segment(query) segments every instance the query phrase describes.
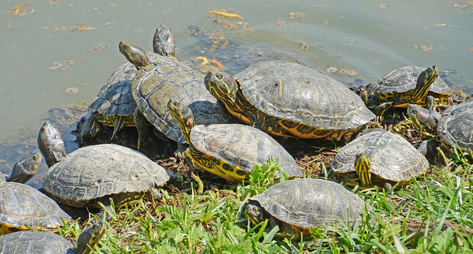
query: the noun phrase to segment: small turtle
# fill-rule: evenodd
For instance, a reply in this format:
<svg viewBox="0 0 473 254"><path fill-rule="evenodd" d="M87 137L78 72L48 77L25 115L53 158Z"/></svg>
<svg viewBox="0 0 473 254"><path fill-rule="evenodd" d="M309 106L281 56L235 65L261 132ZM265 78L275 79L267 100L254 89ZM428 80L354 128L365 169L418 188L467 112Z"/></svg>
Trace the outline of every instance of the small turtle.
<svg viewBox="0 0 473 254"><path fill-rule="evenodd" d="M296 63L285 61L265 61L254 64L236 75L235 79L226 73L209 71L205 78L205 84L210 93L223 102L230 113L252 126L274 135L299 138L317 138L333 140L347 139L354 133L374 118L374 114L368 109L360 98L341 83L322 74L312 69Z"/></svg>
<svg viewBox="0 0 473 254"><path fill-rule="evenodd" d="M380 116L384 115L387 110L392 107L405 108L410 104L418 104L422 106L425 106L427 102L427 96L430 94L438 98L446 98L452 91L444 81L438 78L439 70L435 65L426 69L414 66L406 66L392 71L386 74L374 83L369 83L366 90L373 92L381 104L376 108L376 114Z"/></svg>
<svg viewBox="0 0 473 254"><path fill-rule="evenodd" d="M94 112L88 116L80 128L80 139L95 137L100 130L102 125L109 126L114 126L113 133L111 139L112 141L116 136L117 132L125 126L135 126L133 115L136 108L136 104L131 93L131 83L136 74L137 70L133 64L128 62L118 67L105 83L90 107ZM151 61L159 61L158 55L174 57L176 47L173 36L169 28L161 24L156 30L153 40L154 53L147 54Z"/></svg>
<svg viewBox="0 0 473 254"><path fill-rule="evenodd" d="M426 158L406 140L402 136L380 129L372 129L367 133L358 137L339 150L334 159L331 165L334 172L342 176L349 186L359 185L362 189L376 186L390 190L392 185L397 183L404 184L408 183L412 178L423 174L428 170L429 164Z"/></svg>
<svg viewBox="0 0 473 254"><path fill-rule="evenodd" d="M461 103L448 108L441 114L433 110L433 107L429 104L429 109L423 108L418 105L410 104L408 108L408 115L419 128L423 129L432 134L437 135L442 143L446 148L457 147L464 151L473 151L473 99L469 99Z"/></svg>
<svg viewBox="0 0 473 254"><path fill-rule="evenodd" d="M363 200L337 183L319 179L294 179L275 184L262 193L249 199L249 202L246 208L246 218L255 226L266 219L270 220L265 230L269 231L278 225L279 229L275 236L280 237L292 238L292 240L299 240L302 235L310 235L309 228L317 228L321 226L332 226L340 221L354 223L352 222L361 220L360 214L364 211L365 204Z"/></svg>
<svg viewBox="0 0 473 254"><path fill-rule="evenodd" d="M206 125L217 123L227 123L233 121L225 109L206 89L203 83L203 74L193 70L189 67L175 60L168 57L157 56L157 59L150 60L148 55L140 48L124 42L120 42L119 47L120 51L138 70L136 75L131 84L132 94L139 110L153 126L170 139L180 143L186 143L178 124L172 118L166 106L167 102L171 99L190 107L193 112L196 119L196 123ZM143 138L142 133L146 133L148 127L137 124L140 143Z"/></svg>
<svg viewBox="0 0 473 254"><path fill-rule="evenodd" d="M267 162L270 157L278 159L278 164L282 172L284 172L289 175L302 177L304 174L293 158L283 147L267 134L255 128L249 126L237 124L215 124L206 126L200 125L195 125L193 114L189 107L171 100L168 103L168 109L172 116L179 124L186 140L190 145L185 154L195 163L201 168L211 173L233 182L240 182L247 179L255 165L261 165Z"/></svg>
<svg viewBox="0 0 473 254"><path fill-rule="evenodd" d="M32 254L36 253L73 254L88 254L100 240L105 231L105 225L102 220L83 230L77 240L77 247L75 247L65 238L56 234L46 232L30 231L25 231L17 232L6 235L0 236L0 252L4 254Z"/></svg>
<svg viewBox="0 0 473 254"><path fill-rule="evenodd" d="M33 152L18 161L13 167L12 171L9 177L0 176L0 183L5 181L10 182L25 183L35 175L40 164L42 160L42 155L38 152Z"/></svg>

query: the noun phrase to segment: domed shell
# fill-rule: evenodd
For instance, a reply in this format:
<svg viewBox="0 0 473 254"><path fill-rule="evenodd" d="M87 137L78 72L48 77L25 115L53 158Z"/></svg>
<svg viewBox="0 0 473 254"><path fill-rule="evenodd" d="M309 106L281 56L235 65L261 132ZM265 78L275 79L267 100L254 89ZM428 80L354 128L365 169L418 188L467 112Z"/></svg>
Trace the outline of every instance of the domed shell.
<svg viewBox="0 0 473 254"><path fill-rule="evenodd" d="M139 109L150 123L169 138L180 143L186 143L179 126L172 118L167 108L167 104L170 99L187 106L192 110L196 124L206 125L218 123L227 123L231 122L231 118L222 104L218 102L216 98L212 96L203 83L204 75L177 61L168 57L157 56L158 59L154 60L151 64L138 71L131 85L132 91L132 95Z"/></svg>
<svg viewBox="0 0 473 254"><path fill-rule="evenodd" d="M371 160L371 173L376 175L383 179L395 182L403 181L415 176L421 175L429 168L429 164L426 158L420 152L401 136L384 130L370 132L357 138L345 146L341 148L334 158L332 165L332 170L337 173L344 174L355 172L354 164L356 155L361 153L365 153L369 155Z"/></svg>
<svg viewBox="0 0 473 254"><path fill-rule="evenodd" d="M52 228L57 227L70 220L72 218L60 208L57 203L42 193L28 185L12 182L6 182L4 183L0 183L0 196L2 197L0 200L0 233L8 233L20 230L27 230L30 228L42 229L43 228Z"/></svg>
<svg viewBox="0 0 473 254"><path fill-rule="evenodd" d="M20 253L24 254L41 253L45 253L58 254L67 253L74 250L74 246L66 239L58 235L53 233L34 231L20 231L22 232L17 232L6 235L0 236L0 253L7 254Z"/></svg>
<svg viewBox="0 0 473 254"><path fill-rule="evenodd" d="M237 124L217 124L206 126L199 125L193 128L191 134L191 141L194 147L201 152L216 159L215 163L222 161L231 165L231 166L240 168L244 170L249 174L255 166L265 164L270 157L278 160L278 166L282 171L291 176L299 176L303 178L304 174L293 158L279 143L266 133L258 129L249 126Z"/></svg>
<svg viewBox="0 0 473 254"><path fill-rule="evenodd" d="M396 92L404 92L415 88L417 83L418 76L425 70L425 68L416 66L405 66L394 70L384 75L378 80L374 83L368 85L369 90L383 93ZM428 91L438 94L444 94L442 95L450 94L452 91L450 87L439 77L432 83Z"/></svg>
<svg viewBox="0 0 473 254"><path fill-rule="evenodd" d="M311 227L316 228L323 225L332 225L338 222L337 218L346 223L347 217L351 223L357 220L361 220L360 215L363 211L364 207L364 201L354 194L337 183L320 179L307 179L294 179L278 183L272 186L262 193L249 199L252 202L256 202L272 216L281 221L298 228L307 230Z"/></svg>
<svg viewBox="0 0 473 254"><path fill-rule="evenodd" d="M365 124L374 118L374 114L369 110L358 96L341 83L315 70L296 63L281 60L279 61L267 61L254 64L235 76L241 85L244 96L249 100L251 104L264 113L281 119L304 123L317 129L328 130L345 130L354 129Z"/></svg>
<svg viewBox="0 0 473 254"><path fill-rule="evenodd" d="M461 150L468 151L473 150L473 99L469 99L464 102L454 106L447 108L444 112L438 124L437 131L439 136L442 141L450 146L458 146Z"/></svg>
<svg viewBox="0 0 473 254"><path fill-rule="evenodd" d="M66 156L63 160L53 166L47 171L43 184L44 189L55 199L62 203L77 207L83 207L85 206L96 207L98 202L108 201L108 196L112 196L117 205L122 198L128 195L138 197L149 190L154 187L162 186L169 180L169 176L166 170L139 152L122 146L110 144L82 147Z"/></svg>

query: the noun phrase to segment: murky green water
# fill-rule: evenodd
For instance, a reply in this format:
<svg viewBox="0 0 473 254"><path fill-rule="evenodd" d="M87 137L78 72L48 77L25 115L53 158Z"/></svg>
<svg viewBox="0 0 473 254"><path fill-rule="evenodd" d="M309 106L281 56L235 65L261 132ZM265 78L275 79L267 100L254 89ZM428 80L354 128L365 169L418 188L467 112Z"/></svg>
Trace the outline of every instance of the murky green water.
<svg viewBox="0 0 473 254"><path fill-rule="evenodd" d="M122 40L130 42L151 51L151 40L155 30L161 24L166 24L173 31L177 45L177 57L185 61L190 61L192 56L197 56L203 42L189 33L188 26L193 24L208 33L221 32L226 39L239 44L260 47L257 51L270 57L287 56L325 72L332 65L339 70L328 75L346 84L360 78L366 83L375 80L388 71L404 65L430 66L434 64L442 70L454 70L450 81L461 86L473 87L473 49L473 6L470 1L461 0L455 3L441 0L372 1L368 0L348 1L285 1L281 0L201 1L123 1L59 0L58 4L52 5L45 1L34 1L24 10L25 16L11 16L11 8L28 2L5 0L0 2L1 64L0 103L0 140L16 140L19 136L26 140L14 149L23 150L35 149L34 141L42 119L48 118L48 110L54 105L64 105L81 102L91 102L109 76L125 59L118 51L118 43ZM244 20L218 19L232 22L239 22L237 31L214 23L215 17L205 14L210 9L231 9L243 14ZM17 156L4 156L0 155L0 160L7 160L0 167L1 171L8 171ZM81 23L93 27L95 31L64 31ZM57 61L69 68L50 70ZM7 27L11 17L11 29ZM300 45L308 47L305 51ZM72 94L65 91L77 91ZM340 73L344 68L347 73Z"/></svg>

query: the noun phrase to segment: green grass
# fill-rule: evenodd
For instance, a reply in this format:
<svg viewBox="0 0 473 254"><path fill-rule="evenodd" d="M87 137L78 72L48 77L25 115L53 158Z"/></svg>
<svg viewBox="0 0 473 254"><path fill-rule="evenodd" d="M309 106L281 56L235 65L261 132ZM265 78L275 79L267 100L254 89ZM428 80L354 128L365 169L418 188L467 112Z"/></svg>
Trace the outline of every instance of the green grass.
<svg viewBox="0 0 473 254"><path fill-rule="evenodd" d="M148 198L110 212L113 218L107 222L108 230L99 245L94 248L94 253L297 253L472 253L473 241L470 229L473 228L473 195L469 189L473 182L471 160L471 154L456 151L449 166L441 168L434 167L427 176L421 177L404 187L396 187L393 194L372 190L359 191L356 193L372 207L371 211L366 210L362 217L362 221L351 225L342 221L337 226L311 229L312 236L296 242L274 238L277 228L269 232L265 231L266 221L255 227L250 226L244 215L244 209L248 198L260 193L278 181L286 180L286 175L276 181L272 175L278 170L276 161L269 161L268 165L256 168L251 175L249 183L232 185L224 190L207 190L201 195L196 195L194 189L184 192L174 189L163 190L163 199L155 203ZM61 235L75 239L79 233L79 226L76 222L60 228Z"/></svg>

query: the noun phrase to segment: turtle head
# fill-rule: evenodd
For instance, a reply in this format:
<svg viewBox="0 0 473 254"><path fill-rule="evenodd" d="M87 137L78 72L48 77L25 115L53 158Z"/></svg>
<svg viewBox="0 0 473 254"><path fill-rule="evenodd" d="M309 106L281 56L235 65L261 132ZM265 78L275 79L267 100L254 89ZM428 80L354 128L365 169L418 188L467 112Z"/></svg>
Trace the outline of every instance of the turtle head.
<svg viewBox="0 0 473 254"><path fill-rule="evenodd" d="M230 75L226 73L218 71L214 71L210 70L205 76L204 81L206 87L213 96L219 99L227 105L233 105L235 102L238 89L238 85L236 80Z"/></svg>
<svg viewBox="0 0 473 254"><path fill-rule="evenodd" d="M430 87L437 78L439 74L439 72L438 68L434 65L434 66L428 68L419 74L419 76L417 80L416 88L415 88L413 96L412 101L416 101L427 96Z"/></svg>
<svg viewBox="0 0 473 254"><path fill-rule="evenodd" d="M33 152L22 159L15 164L13 168L12 172L8 180L6 181L12 182L25 183L35 175L40 164L42 160L42 156L40 152Z"/></svg>
<svg viewBox="0 0 473 254"><path fill-rule="evenodd" d="M372 186L371 173L370 171L371 167L371 160L369 155L367 154L362 153L356 155L354 165L357 175L358 175L361 186Z"/></svg>
<svg viewBox="0 0 473 254"><path fill-rule="evenodd" d="M162 23L156 30L156 32L153 39L153 46L154 52L163 56L174 56L176 48L173 35L170 29L164 25Z"/></svg>
<svg viewBox="0 0 473 254"><path fill-rule="evenodd" d="M66 155L65 147L64 142L60 133L49 121L44 121L40 129L37 140L38 146L40 150L44 156L47 163L49 167L50 167L63 159Z"/></svg>
<svg viewBox="0 0 473 254"><path fill-rule="evenodd" d="M134 65L138 70L150 64L150 61L148 57L146 52L140 48L131 44L121 41L119 44L119 51L125 56L128 61Z"/></svg>
<svg viewBox="0 0 473 254"><path fill-rule="evenodd" d="M191 144L190 137L190 133L195 124L193 114L190 108L183 104L177 102L171 99L168 103L167 106L170 113L174 120L178 123L185 138L188 142L190 144Z"/></svg>
<svg viewBox="0 0 473 254"><path fill-rule="evenodd" d="M74 252L74 254L86 254L90 253L92 249L102 237L105 231L105 225L101 219L100 221L85 229L82 232L79 236L77 242L77 247Z"/></svg>
<svg viewBox="0 0 473 254"><path fill-rule="evenodd" d="M257 204L249 203L246 208L246 213L245 213L247 220L251 222L253 225L257 225L258 224L264 220L263 213L261 206Z"/></svg>
<svg viewBox="0 0 473 254"><path fill-rule="evenodd" d="M440 121L441 116L438 112L424 108L416 104L409 104L407 111L408 116L414 123L417 127L431 133L436 133L437 131L437 126L439 119Z"/></svg>

